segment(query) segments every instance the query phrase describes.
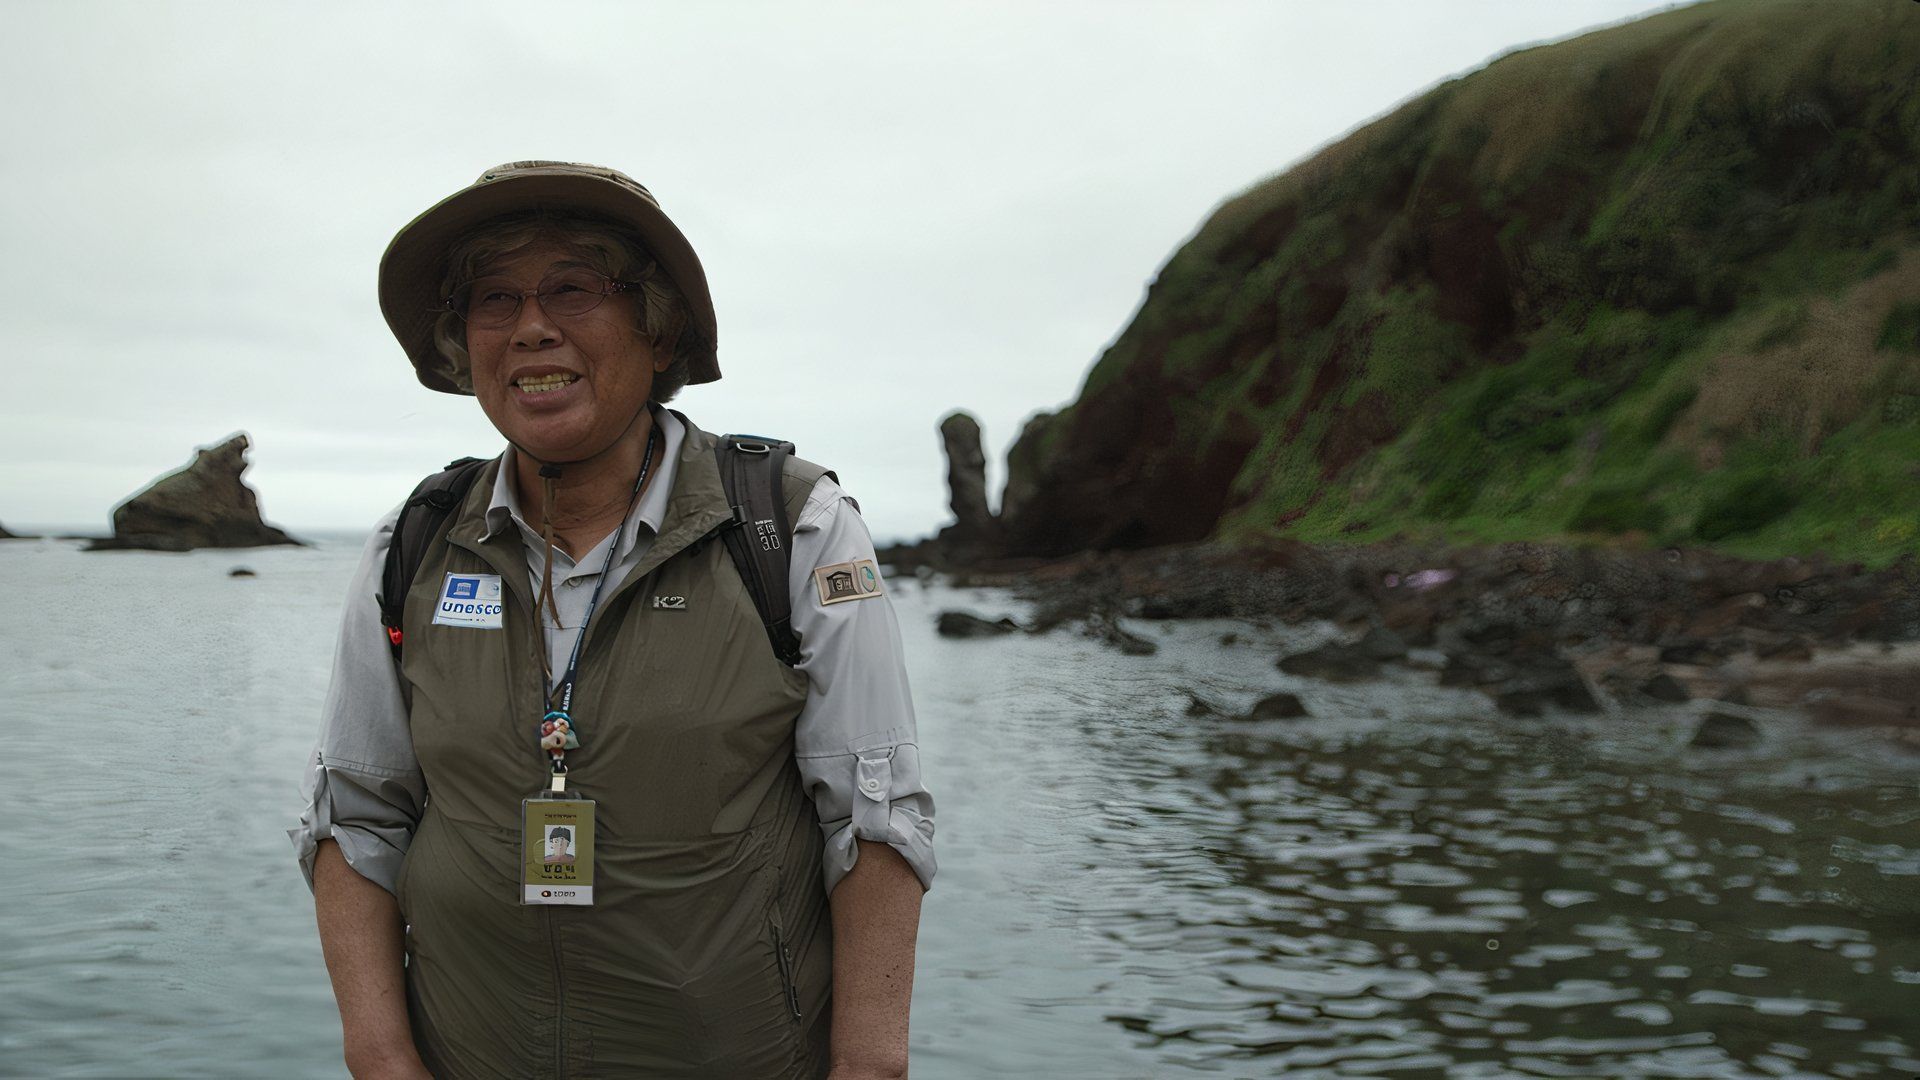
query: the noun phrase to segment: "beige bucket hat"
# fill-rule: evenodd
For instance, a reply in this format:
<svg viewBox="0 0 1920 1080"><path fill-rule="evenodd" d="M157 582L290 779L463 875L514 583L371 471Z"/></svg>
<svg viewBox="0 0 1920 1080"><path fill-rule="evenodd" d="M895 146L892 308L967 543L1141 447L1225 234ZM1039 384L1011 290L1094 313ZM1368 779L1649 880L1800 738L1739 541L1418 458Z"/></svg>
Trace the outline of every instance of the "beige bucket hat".
<svg viewBox="0 0 1920 1080"><path fill-rule="evenodd" d="M719 380L716 319L704 271L689 242L646 188L617 170L593 165L552 161L519 161L488 169L471 185L438 202L399 231L388 246L380 264L378 290L382 313L414 366L419 381L432 390L471 395L470 379L439 354L433 342L434 325L445 306L439 291L451 247L471 229L495 217L534 208L579 211L614 220L633 229L686 298L701 348L691 357L690 384Z"/></svg>

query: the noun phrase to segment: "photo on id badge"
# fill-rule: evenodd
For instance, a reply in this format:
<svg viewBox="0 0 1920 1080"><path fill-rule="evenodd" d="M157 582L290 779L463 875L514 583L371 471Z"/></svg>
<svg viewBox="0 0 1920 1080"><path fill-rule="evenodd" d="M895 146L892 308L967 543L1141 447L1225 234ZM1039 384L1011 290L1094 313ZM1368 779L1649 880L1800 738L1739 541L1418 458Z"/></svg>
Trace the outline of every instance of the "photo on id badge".
<svg viewBox="0 0 1920 1080"><path fill-rule="evenodd" d="M545 852L543 861L547 864L561 864L575 862L575 851L572 827L562 825L547 825L545 829Z"/></svg>

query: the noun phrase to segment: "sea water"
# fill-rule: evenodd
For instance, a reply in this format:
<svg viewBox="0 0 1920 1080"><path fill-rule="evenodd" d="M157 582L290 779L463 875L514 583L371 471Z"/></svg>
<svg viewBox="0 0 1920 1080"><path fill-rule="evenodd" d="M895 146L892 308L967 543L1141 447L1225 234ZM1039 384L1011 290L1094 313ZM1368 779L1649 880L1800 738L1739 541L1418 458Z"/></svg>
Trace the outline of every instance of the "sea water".
<svg viewBox="0 0 1920 1080"><path fill-rule="evenodd" d="M1276 656L1325 641L1333 628L1212 621L1130 624L1160 651L1132 658L1072 632L949 642L932 632L940 609L1023 616L1014 598L897 578L889 584L905 637L928 785L937 804L939 876L923 907L912 1001L915 1077L1639 1077L1908 1076L1920 1072L1920 759L1875 734L1813 731L1791 715L1767 715L1759 749L1716 753L1686 750L1688 707L1587 718L1502 719L1473 691L1440 688L1421 670L1349 687L1295 679L1274 669ZM300 810L298 779L314 738L341 600L359 545L342 539L310 549L84 554L70 541L0 542L0 1074L30 1076L342 1077L338 1024L314 929L311 899L284 834ZM1255 722L1186 714L1193 693L1234 712L1281 688L1299 694L1311 717Z"/></svg>

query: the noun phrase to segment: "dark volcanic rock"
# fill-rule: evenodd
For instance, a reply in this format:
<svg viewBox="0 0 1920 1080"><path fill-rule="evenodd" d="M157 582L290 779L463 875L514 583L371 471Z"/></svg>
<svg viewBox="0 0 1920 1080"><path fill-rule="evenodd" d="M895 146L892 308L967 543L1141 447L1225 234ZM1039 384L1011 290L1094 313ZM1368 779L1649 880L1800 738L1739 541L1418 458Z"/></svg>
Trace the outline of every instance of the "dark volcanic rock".
<svg viewBox="0 0 1920 1080"><path fill-rule="evenodd" d="M1689 696L1683 685L1663 671L1656 674L1640 685L1639 692L1655 700L1678 703L1689 700Z"/></svg>
<svg viewBox="0 0 1920 1080"><path fill-rule="evenodd" d="M195 549L296 545L302 543L261 520L256 493L242 480L249 440L243 432L218 445L197 450L192 464L158 479L116 507L113 513L114 536L91 543L87 550L132 549L182 551Z"/></svg>
<svg viewBox="0 0 1920 1080"><path fill-rule="evenodd" d="M1577 672L1569 667L1566 671L1522 676L1501 684L1493 691L1496 707L1510 715L1535 716L1550 708L1583 713L1599 713L1600 707Z"/></svg>
<svg viewBox="0 0 1920 1080"><path fill-rule="evenodd" d="M1355 646L1362 654L1379 662L1404 660L1408 652L1408 644L1400 635L1389 629L1382 627L1375 627L1367 632Z"/></svg>
<svg viewBox="0 0 1920 1080"><path fill-rule="evenodd" d="M1762 643L1755 648L1755 656L1761 659L1785 661L1806 661L1812 658L1812 650L1805 640L1797 637L1788 636Z"/></svg>
<svg viewBox="0 0 1920 1080"><path fill-rule="evenodd" d="M1443 685L1479 687L1491 695L1500 711L1513 715L1536 716L1550 708L1585 713L1599 712L1600 708L1575 664L1547 647L1514 648L1500 657L1471 652L1450 655L1439 679Z"/></svg>
<svg viewBox="0 0 1920 1080"><path fill-rule="evenodd" d="M988 507L985 472L985 457L981 442L981 429L976 419L964 411L957 411L942 419L939 429L948 465L949 503L957 522L942 533L942 539L953 543L977 543L990 539L995 532L995 521Z"/></svg>
<svg viewBox="0 0 1920 1080"><path fill-rule="evenodd" d="M1469 653L1449 653L1438 677L1439 685L1452 687L1485 685L1498 682L1510 673L1510 669L1492 658Z"/></svg>
<svg viewBox="0 0 1920 1080"><path fill-rule="evenodd" d="M1114 617L1096 612L1087 617L1085 625L1085 635L1118 648L1127 655L1151 655L1157 652L1157 645L1124 629Z"/></svg>
<svg viewBox="0 0 1920 1080"><path fill-rule="evenodd" d="M0 539L11 539L20 538L11 533L2 526L0 526Z"/></svg>
<svg viewBox="0 0 1920 1080"><path fill-rule="evenodd" d="M1357 681L1378 676L1380 664L1361 644L1328 643L1314 649L1281 658L1275 665L1288 674L1337 682Z"/></svg>
<svg viewBox="0 0 1920 1080"><path fill-rule="evenodd" d="M1713 711L1706 714L1697 728L1691 742L1692 747L1714 749L1751 747L1760 741L1760 733L1756 724L1747 717L1719 711Z"/></svg>
<svg viewBox="0 0 1920 1080"><path fill-rule="evenodd" d="M1185 714L1190 717L1218 716L1223 714L1215 704L1196 694L1188 692L1188 704L1185 710Z"/></svg>
<svg viewBox="0 0 1920 1080"><path fill-rule="evenodd" d="M965 612L949 610L939 613L937 620L937 632L940 636L955 638L971 638L1000 636L1019 630L1018 624L1008 618L991 621Z"/></svg>
<svg viewBox="0 0 1920 1080"><path fill-rule="evenodd" d="M1674 663L1696 665L1713 665L1721 658L1708 642L1697 640L1683 640L1662 647L1658 656L1662 663Z"/></svg>
<svg viewBox="0 0 1920 1080"><path fill-rule="evenodd" d="M232 568L229 572L229 578L252 578L257 576L256 572L250 568L242 566Z"/></svg>
<svg viewBox="0 0 1920 1080"><path fill-rule="evenodd" d="M1817 723L1835 726L1911 726L1920 720L1920 701L1913 698L1895 698L1856 693L1820 694L1807 704L1812 716Z"/></svg>
<svg viewBox="0 0 1920 1080"><path fill-rule="evenodd" d="M1299 698L1293 694L1281 692L1266 697L1255 703L1250 711L1243 719L1251 720L1284 719L1304 717L1309 715Z"/></svg>

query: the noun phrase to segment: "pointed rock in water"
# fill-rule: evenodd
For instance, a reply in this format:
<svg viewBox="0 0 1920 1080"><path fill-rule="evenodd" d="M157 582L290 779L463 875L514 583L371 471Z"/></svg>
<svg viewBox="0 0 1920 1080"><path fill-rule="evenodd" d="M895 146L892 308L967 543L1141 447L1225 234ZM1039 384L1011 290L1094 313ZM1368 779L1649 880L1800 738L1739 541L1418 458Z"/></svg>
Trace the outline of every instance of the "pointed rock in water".
<svg viewBox="0 0 1920 1080"><path fill-rule="evenodd" d="M984 452L982 448L980 426L973 416L963 411L957 411L942 419L939 429L948 465L949 504L956 519L955 524L942 532L942 539L950 542L973 543L988 539L995 530L996 522L988 507Z"/></svg>
<svg viewBox="0 0 1920 1080"><path fill-rule="evenodd" d="M114 536L93 542L86 550L130 549L184 551L200 548L224 548L303 544L261 520L256 493L243 481L249 438L240 432L216 446L199 448L189 466L163 476L116 507L113 513Z"/></svg>
<svg viewBox="0 0 1920 1080"><path fill-rule="evenodd" d="M1721 749L1737 749L1750 747L1760 742L1761 734L1755 722L1744 716L1718 711L1713 711L1706 714L1697 728L1690 745L1696 748Z"/></svg>
<svg viewBox="0 0 1920 1080"><path fill-rule="evenodd" d="M1243 719L1252 720L1303 718L1309 715L1303 704L1298 697L1290 693L1280 692L1266 697L1255 703L1250 711Z"/></svg>
<svg viewBox="0 0 1920 1080"><path fill-rule="evenodd" d="M972 638L998 636L1014 632L1020 627L1009 617L991 621L969 613L949 610L938 613L936 629L940 636L954 638Z"/></svg>
<svg viewBox="0 0 1920 1080"><path fill-rule="evenodd" d="M20 538L11 533L2 526L0 526L0 539L9 539Z"/></svg>

